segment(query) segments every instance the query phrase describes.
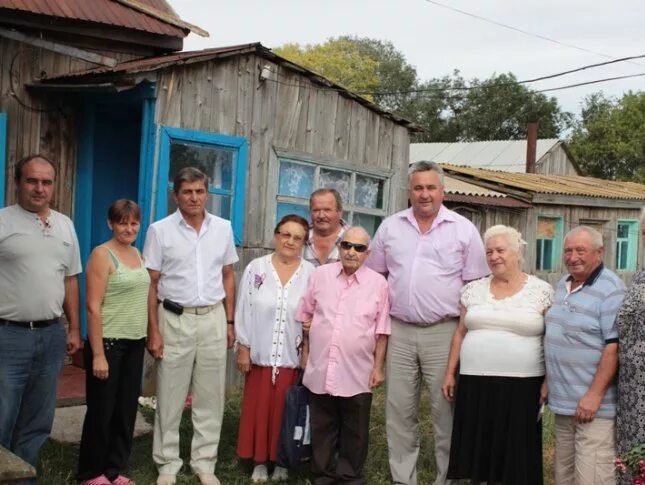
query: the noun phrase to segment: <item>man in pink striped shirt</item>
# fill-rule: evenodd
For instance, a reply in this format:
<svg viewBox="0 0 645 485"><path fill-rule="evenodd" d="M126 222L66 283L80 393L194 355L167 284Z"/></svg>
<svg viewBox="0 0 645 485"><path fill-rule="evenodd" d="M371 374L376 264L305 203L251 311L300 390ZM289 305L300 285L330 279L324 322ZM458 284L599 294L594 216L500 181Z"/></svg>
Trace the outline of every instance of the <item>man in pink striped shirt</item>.
<svg viewBox="0 0 645 485"><path fill-rule="evenodd" d="M310 391L312 470L315 485L329 485L341 482L364 484L363 468L367 455L372 389L385 382L384 363L388 336L390 332L389 302L387 282L383 276L363 265L369 253L369 236L362 227L347 228L339 244L340 261L318 267L311 276L308 289L299 304L295 319L303 322L312 321L309 333L309 352L303 382Z"/></svg>
<svg viewBox="0 0 645 485"><path fill-rule="evenodd" d="M410 166L408 174L410 207L387 218L378 229L371 247L372 252L367 263L372 269L387 276L391 305L392 329L387 358L387 387L386 422L391 473L395 484L416 485L419 442L418 398L421 382L425 382L430 392L437 473L435 485L446 483L452 427L452 407L442 396L441 387L447 362L451 338L458 323L460 291L465 282L483 277L489 273L482 241L478 231L469 220L443 206L443 169L435 162L416 162Z"/></svg>

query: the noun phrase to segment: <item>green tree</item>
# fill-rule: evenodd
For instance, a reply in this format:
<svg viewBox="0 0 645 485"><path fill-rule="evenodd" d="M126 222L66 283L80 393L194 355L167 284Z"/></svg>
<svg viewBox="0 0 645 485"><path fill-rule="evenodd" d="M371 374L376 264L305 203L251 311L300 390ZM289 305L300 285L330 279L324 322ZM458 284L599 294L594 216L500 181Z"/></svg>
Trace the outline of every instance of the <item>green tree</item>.
<svg viewBox="0 0 645 485"><path fill-rule="evenodd" d="M372 93L378 88L380 83L377 72L378 64L375 60L363 53L356 43L343 37L338 39L330 39L326 43L301 46L296 43L286 44L273 50L276 54L286 58L293 62L313 71L351 91L359 93ZM372 101L372 95L367 94L363 96Z"/></svg>
<svg viewBox="0 0 645 485"><path fill-rule="evenodd" d="M539 121L538 136L543 138L556 137L571 127L572 115L561 111L555 98L536 92L519 83L513 73L494 75L484 80L474 79L467 81L456 70L450 75L425 81L419 80L415 68L407 62L404 55L389 42L375 39L345 36L312 45L288 44L273 50L278 54L314 71L376 103L384 109L398 114L420 125L424 131L416 134L413 141L426 141L445 142L525 138L528 122Z"/></svg>
<svg viewBox="0 0 645 485"><path fill-rule="evenodd" d="M456 70L452 75L439 79L433 79L422 87L431 91L420 94L420 98L416 120L426 128L425 132L418 135L416 141L430 141L439 142L525 139L528 123L535 121L539 123L538 134L539 138L555 138L572 125L572 115L561 110L556 99L534 91L517 82L517 78L511 73L495 75L481 81L475 78L467 83Z"/></svg>
<svg viewBox="0 0 645 485"><path fill-rule="evenodd" d="M570 147L578 162L588 175L608 179L633 180L645 183L645 92L630 92L618 99L605 97L602 93L596 93L587 97L584 102L580 120L576 125L569 142Z"/></svg>

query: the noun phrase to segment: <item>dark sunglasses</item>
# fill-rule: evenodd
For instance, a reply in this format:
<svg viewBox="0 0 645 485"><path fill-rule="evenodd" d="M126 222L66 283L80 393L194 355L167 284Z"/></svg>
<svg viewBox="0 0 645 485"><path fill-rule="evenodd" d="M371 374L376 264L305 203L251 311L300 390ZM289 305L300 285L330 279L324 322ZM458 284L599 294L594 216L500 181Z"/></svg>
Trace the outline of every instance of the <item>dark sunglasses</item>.
<svg viewBox="0 0 645 485"><path fill-rule="evenodd" d="M345 250L349 250L353 248L354 248L356 252L361 253L365 252L368 250L368 246L364 244L352 243L348 241L341 241L339 245L341 249Z"/></svg>

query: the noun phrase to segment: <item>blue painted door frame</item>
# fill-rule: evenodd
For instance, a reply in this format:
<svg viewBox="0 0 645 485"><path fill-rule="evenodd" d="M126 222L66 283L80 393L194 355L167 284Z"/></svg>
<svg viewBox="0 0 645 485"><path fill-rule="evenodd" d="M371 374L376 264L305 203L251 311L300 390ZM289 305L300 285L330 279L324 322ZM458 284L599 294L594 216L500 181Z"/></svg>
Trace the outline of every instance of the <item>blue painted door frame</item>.
<svg viewBox="0 0 645 485"><path fill-rule="evenodd" d="M6 199L5 190L6 192L6 151L7 129L7 114L0 112L0 208L4 207Z"/></svg>
<svg viewBox="0 0 645 485"><path fill-rule="evenodd" d="M156 129L154 123L155 99L155 86L151 83L143 83L133 90L115 95L90 95L82 97L78 112L79 120L77 136L78 146L74 203L74 221L78 235L82 261L86 263L93 247L109 238L110 233L106 225L106 214L109 204L116 198L126 197L137 201L142 210L141 232L136 244L141 248L146 229L151 217L152 203L152 184L154 169L154 154ZM87 327L85 305L81 304L81 334L86 337ZM81 274L81 301L85 302L85 277ZM137 164L132 164L134 158Z"/></svg>

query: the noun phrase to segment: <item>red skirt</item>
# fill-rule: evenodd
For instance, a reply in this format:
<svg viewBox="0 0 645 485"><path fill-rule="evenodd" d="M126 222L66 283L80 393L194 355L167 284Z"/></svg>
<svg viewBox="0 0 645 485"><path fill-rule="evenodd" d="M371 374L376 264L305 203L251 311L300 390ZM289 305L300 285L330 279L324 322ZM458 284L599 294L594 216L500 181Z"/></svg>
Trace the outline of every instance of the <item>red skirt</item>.
<svg viewBox="0 0 645 485"><path fill-rule="evenodd" d="M246 376L244 390L238 437L237 452L239 457L244 459L253 458L254 463L264 463L268 461L276 461L280 431L284 407L285 395L289 387L296 383L298 375L298 369L286 368L279 368L274 386L271 381L272 368L256 366L254 365Z"/></svg>

